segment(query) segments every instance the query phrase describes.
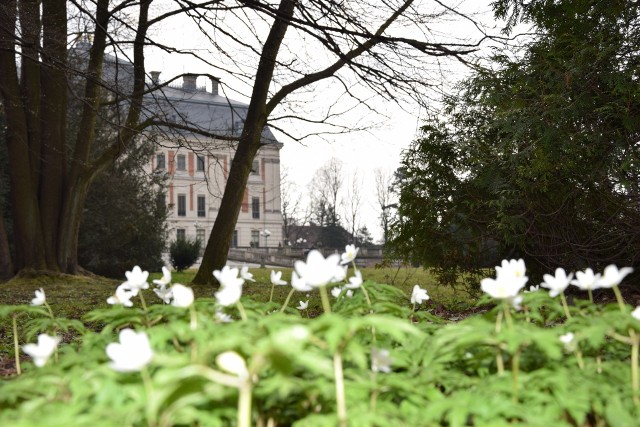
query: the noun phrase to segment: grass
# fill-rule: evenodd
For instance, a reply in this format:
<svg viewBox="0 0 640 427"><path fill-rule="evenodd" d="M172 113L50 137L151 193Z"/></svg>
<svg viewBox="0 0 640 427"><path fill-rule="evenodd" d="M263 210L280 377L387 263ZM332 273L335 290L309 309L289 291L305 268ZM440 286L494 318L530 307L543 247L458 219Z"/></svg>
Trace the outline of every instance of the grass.
<svg viewBox="0 0 640 427"><path fill-rule="evenodd" d="M73 319L81 319L88 312L94 309L108 307L106 300L124 279L123 271L123 280L116 280L95 276L75 276L60 274L24 274L0 285L0 305L14 305L29 304L34 296L34 291L42 287L45 291L47 300L55 316ZM398 301L408 305L413 286L417 284L428 290L431 300L422 305L422 309L429 310L439 315L469 310L476 301L461 293L457 293L450 288L438 285L435 278L426 270L419 268L402 267L400 268L362 268L361 272L365 280L392 285L402 290L406 296L406 301ZM271 290L270 275L271 269L265 268L249 269L254 276L255 282L247 282L243 288L243 297L265 302L269 300ZM288 306L294 310L299 301L310 300L309 308L305 315L314 316L322 312L319 291L306 294L295 292ZM13 352L12 342L13 338L11 319L0 319L0 360ZM274 309L279 308L291 290L291 286L276 286L273 293ZM171 282L189 284L196 273L194 269L179 273L173 273ZM196 297L213 297L214 289L209 286L192 286ZM150 303L159 303L159 300L150 289L145 291L146 300ZM277 268L284 273L282 279L290 282L292 268ZM152 273L149 280L161 278L161 273ZM23 316L20 321L27 321L27 317ZM87 325L92 328L100 325Z"/></svg>

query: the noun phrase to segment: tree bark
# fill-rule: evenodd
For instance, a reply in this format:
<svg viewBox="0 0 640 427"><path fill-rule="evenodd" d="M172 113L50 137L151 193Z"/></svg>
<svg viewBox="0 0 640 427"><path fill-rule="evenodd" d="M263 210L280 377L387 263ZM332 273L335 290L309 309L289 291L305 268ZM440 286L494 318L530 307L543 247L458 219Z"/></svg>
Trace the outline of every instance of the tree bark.
<svg viewBox="0 0 640 427"><path fill-rule="evenodd" d="M14 273L13 268L6 230L6 229L2 215L0 213L0 281L7 280L12 277Z"/></svg>
<svg viewBox="0 0 640 427"><path fill-rule="evenodd" d="M21 94L15 59L17 53L15 49L17 10L16 0L10 0L0 5L0 27L8 30L0 33L0 91L5 108L6 126L6 141L10 166L9 170L10 196L14 235L15 253L14 267L18 270L25 268L44 269L46 265L38 199L37 174L31 174L31 155L25 106Z"/></svg>
<svg viewBox="0 0 640 427"><path fill-rule="evenodd" d="M0 4L0 56L0 96L5 110L6 124L6 140L9 162L10 198L14 230L15 254L13 267L16 271L27 269L77 273L77 242L83 207L90 186L95 177L116 160L129 144L134 143L139 130L143 125L139 123L145 85L144 48L148 27L148 10L152 0L142 0L139 4L138 26L134 43L134 70L132 94L124 99L128 100L126 122L111 143L95 160L91 162L92 146L95 141L95 128L101 93L101 75L109 21L112 17L108 0L99 0L96 4L96 26L86 74L82 103L83 109L74 146L68 147L66 135L68 102L67 27L67 0L7 0ZM0 246L0 268L4 268L3 248ZM18 78L17 56L19 57L21 78ZM17 44L21 46L20 52L16 51Z"/></svg>
<svg viewBox="0 0 640 427"><path fill-rule="evenodd" d="M231 240L241 207L244 190L247 184L254 158L260 146L260 138L268 117L267 108L267 101L268 93L276 63L277 55L293 15L297 0L281 0L275 21L265 42L256 74L253 90L242 134L232 161L227 182L218 213L204 252L201 265L193 280L194 284L214 284L215 280L212 274L214 270L220 269L226 264Z"/></svg>

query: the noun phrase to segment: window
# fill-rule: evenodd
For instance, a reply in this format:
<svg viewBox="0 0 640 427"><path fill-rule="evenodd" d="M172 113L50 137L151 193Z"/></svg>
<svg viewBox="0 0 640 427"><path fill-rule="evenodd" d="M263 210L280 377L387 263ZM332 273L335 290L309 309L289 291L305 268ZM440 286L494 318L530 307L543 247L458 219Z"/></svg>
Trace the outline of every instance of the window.
<svg viewBox="0 0 640 427"><path fill-rule="evenodd" d="M259 173L260 168L259 166L260 162L257 158L256 160L254 160L252 164L251 175L258 175L261 173Z"/></svg>
<svg viewBox="0 0 640 427"><path fill-rule="evenodd" d="M185 240L186 236L186 234L185 229L176 229L176 240Z"/></svg>
<svg viewBox="0 0 640 427"><path fill-rule="evenodd" d="M177 170L181 171L185 171L186 169L186 157L184 154L181 154L177 155Z"/></svg>
<svg viewBox="0 0 640 427"><path fill-rule="evenodd" d="M199 256L201 257L203 256L206 244L205 239L205 230L203 229L196 229L196 239L200 241L200 245Z"/></svg>
<svg viewBox="0 0 640 427"><path fill-rule="evenodd" d="M166 161L164 152L156 155L156 161L157 167L156 165L156 170L162 170L166 168Z"/></svg>
<svg viewBox="0 0 640 427"><path fill-rule="evenodd" d="M179 195L177 196L178 206L178 213L177 211L178 216L186 216L186 195Z"/></svg>
<svg viewBox="0 0 640 427"><path fill-rule="evenodd" d="M197 200L197 216L200 217L204 217L206 216L205 207L205 196L203 195L198 195Z"/></svg>
<svg viewBox="0 0 640 427"><path fill-rule="evenodd" d="M259 219L260 217L260 199L257 197L253 197L252 200L252 218L255 219Z"/></svg>
<svg viewBox="0 0 640 427"><path fill-rule="evenodd" d="M231 246L233 248L237 248L238 246L238 230L234 230L232 237Z"/></svg>
<svg viewBox="0 0 640 427"><path fill-rule="evenodd" d="M252 230L251 233L251 246L256 248L260 246L259 244L260 236L260 231L258 230Z"/></svg>
<svg viewBox="0 0 640 427"><path fill-rule="evenodd" d="M197 157L196 171L200 172L204 172L205 166L205 164L204 157L199 155Z"/></svg>

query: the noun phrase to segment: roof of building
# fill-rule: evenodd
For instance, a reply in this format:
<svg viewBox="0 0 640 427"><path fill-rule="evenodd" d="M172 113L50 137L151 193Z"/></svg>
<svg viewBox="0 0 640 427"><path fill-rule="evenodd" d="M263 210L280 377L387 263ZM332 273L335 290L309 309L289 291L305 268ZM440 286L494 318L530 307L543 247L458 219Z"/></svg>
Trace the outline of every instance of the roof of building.
<svg viewBox="0 0 640 427"><path fill-rule="evenodd" d="M188 126L206 132L227 136L239 136L242 131L247 113L248 105L208 91L202 87L194 89L186 89L182 87L170 86L164 86L152 92L146 97L147 101L146 105L148 113L155 112L159 117L168 122ZM264 127L262 134L262 143L278 143L276 138L268 127ZM183 135L193 133L188 131L178 131Z"/></svg>
<svg viewBox="0 0 640 427"><path fill-rule="evenodd" d="M160 72L151 72L153 79L147 82L148 87L151 92L145 95L143 116L156 117L162 121L212 134L228 137L239 137L242 131L248 110L247 104L219 95L218 90L219 79L211 79L212 90L208 92L205 86L197 86L197 74L184 75L182 84L162 84L159 80ZM133 64L123 55L107 54L105 56L102 77L115 92L128 93L133 83ZM88 60L88 56L91 45L87 40L79 40L70 51L70 58L77 58L82 63ZM195 137L199 132L162 126L163 131L183 137ZM267 126L262 130L261 143L270 144L279 142Z"/></svg>

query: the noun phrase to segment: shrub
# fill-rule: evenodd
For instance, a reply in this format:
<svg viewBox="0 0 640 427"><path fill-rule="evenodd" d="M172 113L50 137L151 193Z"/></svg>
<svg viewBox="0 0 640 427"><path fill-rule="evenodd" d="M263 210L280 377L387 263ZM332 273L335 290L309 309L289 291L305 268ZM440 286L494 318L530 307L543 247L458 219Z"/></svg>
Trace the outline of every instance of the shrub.
<svg viewBox="0 0 640 427"><path fill-rule="evenodd" d="M170 261L175 270L179 272L185 270L193 265L198 259L201 246L201 242L198 238L194 240L190 239L177 239L170 244Z"/></svg>

